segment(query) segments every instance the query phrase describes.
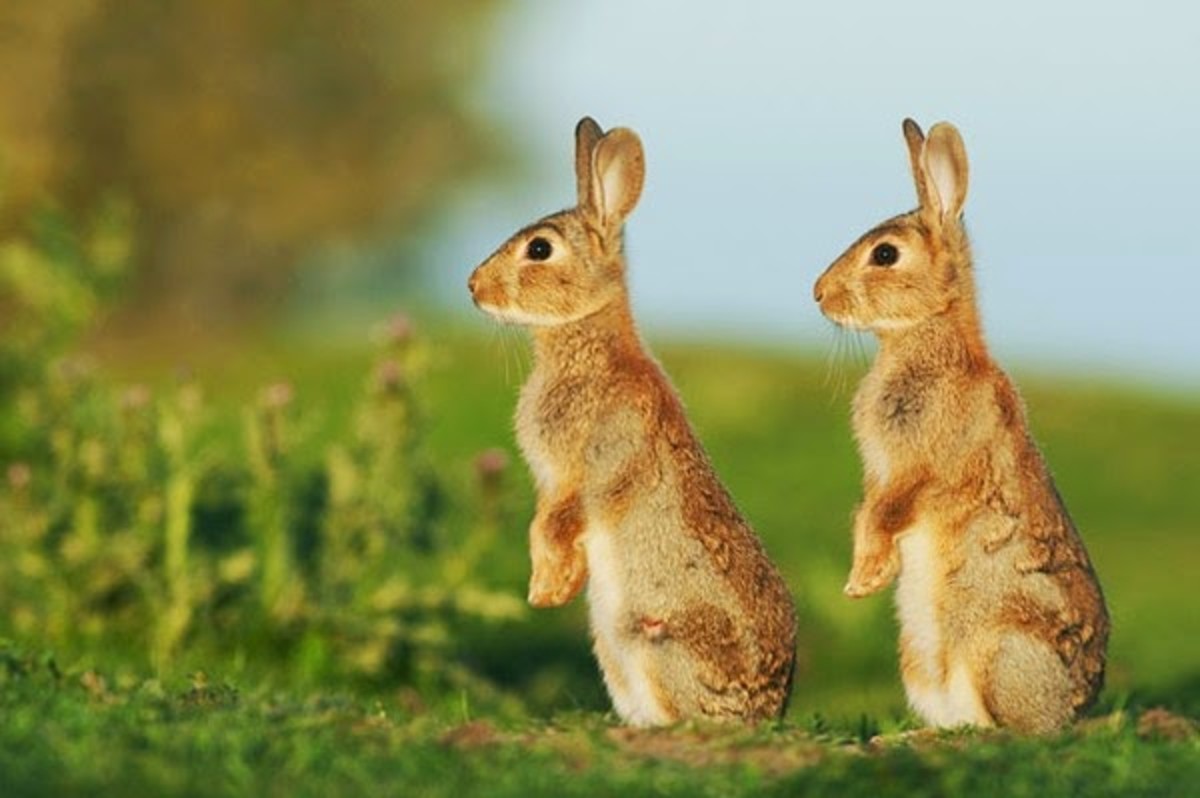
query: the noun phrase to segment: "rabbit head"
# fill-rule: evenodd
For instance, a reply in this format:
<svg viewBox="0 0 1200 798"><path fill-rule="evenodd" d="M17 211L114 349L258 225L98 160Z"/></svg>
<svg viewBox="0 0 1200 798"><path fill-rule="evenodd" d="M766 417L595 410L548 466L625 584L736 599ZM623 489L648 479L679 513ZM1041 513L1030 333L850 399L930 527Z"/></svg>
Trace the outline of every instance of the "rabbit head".
<svg viewBox="0 0 1200 798"><path fill-rule="evenodd" d="M537 326L552 326L576 321L593 314L625 294L622 225L640 197L644 179L644 154L638 135L626 128L616 128L605 134L594 120L585 116L575 128L576 150L577 206L548 216L518 231L472 272L468 285L476 306L502 321Z"/></svg>
<svg viewBox="0 0 1200 798"><path fill-rule="evenodd" d="M968 184L968 165L963 141L953 124L936 123L926 138L914 120L906 119L902 125L919 202L917 210L888 219L863 235L826 269L814 286L814 297L825 315L840 325L879 331L904 329L959 307L975 307L968 241L961 220Z"/></svg>

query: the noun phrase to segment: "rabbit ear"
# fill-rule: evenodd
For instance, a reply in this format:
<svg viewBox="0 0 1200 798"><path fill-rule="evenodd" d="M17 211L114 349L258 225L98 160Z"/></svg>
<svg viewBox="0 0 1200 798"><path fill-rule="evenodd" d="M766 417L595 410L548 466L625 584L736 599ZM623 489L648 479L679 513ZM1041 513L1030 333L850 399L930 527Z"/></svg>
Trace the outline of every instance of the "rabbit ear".
<svg viewBox="0 0 1200 798"><path fill-rule="evenodd" d="M921 212L932 225L958 219L962 212L968 185L968 165L964 146L960 135L954 125L944 122L934 125L926 139L919 126L912 119L904 119L903 128Z"/></svg>
<svg viewBox="0 0 1200 798"><path fill-rule="evenodd" d="M582 206L586 204L590 196L592 179L593 153L597 143L603 136L603 131L595 120L590 117L583 117L578 123L575 130L576 149L575 154L575 168L577 180L577 203Z"/></svg>
<svg viewBox="0 0 1200 798"><path fill-rule="evenodd" d="M602 227L612 230L619 227L637 204L644 182L644 153L639 137L629 128L617 128L606 134L598 143L593 152L591 185L587 208Z"/></svg>
<svg viewBox="0 0 1200 798"><path fill-rule="evenodd" d="M958 220L962 212L968 188L968 164L964 145L957 129L949 123L941 122L932 128L924 147L922 165L928 193L937 200L937 210L942 221Z"/></svg>
<svg viewBox="0 0 1200 798"><path fill-rule="evenodd" d="M923 162L923 156L925 144L925 137L919 125L909 117L903 120L902 128L909 154L910 165L918 197L918 204L921 209L929 209L931 205L926 174Z"/></svg>

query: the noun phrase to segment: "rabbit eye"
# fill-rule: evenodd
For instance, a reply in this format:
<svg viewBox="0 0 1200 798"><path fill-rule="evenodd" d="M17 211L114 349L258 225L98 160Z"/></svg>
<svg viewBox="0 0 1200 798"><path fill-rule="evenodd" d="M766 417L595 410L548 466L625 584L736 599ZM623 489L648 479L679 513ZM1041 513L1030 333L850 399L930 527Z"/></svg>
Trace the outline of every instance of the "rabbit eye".
<svg viewBox="0 0 1200 798"><path fill-rule="evenodd" d="M552 246L548 240L542 237L537 237L528 242L526 253L528 258L534 261L546 261L551 255L553 250Z"/></svg>
<svg viewBox="0 0 1200 798"><path fill-rule="evenodd" d="M897 262L899 255L898 249L893 245L889 243L881 243L872 250L871 257L871 261L873 265L884 267L891 266Z"/></svg>

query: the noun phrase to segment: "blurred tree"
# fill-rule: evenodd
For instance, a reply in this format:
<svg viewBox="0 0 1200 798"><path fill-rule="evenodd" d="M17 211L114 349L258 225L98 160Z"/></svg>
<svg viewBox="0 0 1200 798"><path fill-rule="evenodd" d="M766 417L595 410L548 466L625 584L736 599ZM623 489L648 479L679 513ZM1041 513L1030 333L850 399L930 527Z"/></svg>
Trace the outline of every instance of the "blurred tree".
<svg viewBox="0 0 1200 798"><path fill-rule="evenodd" d="M390 236L411 233L446 201L452 189L498 160L493 137L466 97L486 61L488 29L505 0L70 0L0 5L0 91L0 150L6 190L0 214L0 231L20 226L43 196L55 196L72 212L86 212L117 189L133 204L137 259L133 313L145 318L236 321L282 294L300 256L324 242L386 230Z"/></svg>

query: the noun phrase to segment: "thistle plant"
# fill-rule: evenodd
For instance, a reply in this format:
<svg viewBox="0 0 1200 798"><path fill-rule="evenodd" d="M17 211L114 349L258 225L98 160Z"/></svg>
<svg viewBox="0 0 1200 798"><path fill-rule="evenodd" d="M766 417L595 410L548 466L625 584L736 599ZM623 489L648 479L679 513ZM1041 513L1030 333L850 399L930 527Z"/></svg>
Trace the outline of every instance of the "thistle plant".
<svg viewBox="0 0 1200 798"><path fill-rule="evenodd" d="M192 543L192 514L198 483L207 464L207 453L198 445L202 399L199 387L191 381L184 381L178 386L172 399L161 404L157 417L156 433L164 464L161 521L163 533L163 547L160 572L161 578L152 653L155 663L161 668L169 662L189 629L199 594L211 592L211 578L190 555Z"/></svg>
<svg viewBox="0 0 1200 798"><path fill-rule="evenodd" d="M295 444L292 410L294 391L289 382L277 382L263 390L255 407L248 411L246 428L250 478L247 513L249 526L256 541L261 608L270 622L277 625L297 620L303 609L304 598L303 585L297 575L292 548L294 493L289 458Z"/></svg>
<svg viewBox="0 0 1200 798"><path fill-rule="evenodd" d="M321 577L324 600L322 618L334 644L333 653L361 675L378 677L408 650L442 646L445 636L442 620L436 609L422 604L422 576L428 572L434 537L437 486L422 456L419 408L415 394L428 360L407 316L396 316L383 328L382 343L358 408L352 440L331 447L325 462L329 488L328 509L322 531Z"/></svg>

